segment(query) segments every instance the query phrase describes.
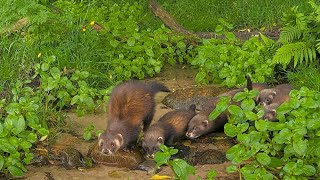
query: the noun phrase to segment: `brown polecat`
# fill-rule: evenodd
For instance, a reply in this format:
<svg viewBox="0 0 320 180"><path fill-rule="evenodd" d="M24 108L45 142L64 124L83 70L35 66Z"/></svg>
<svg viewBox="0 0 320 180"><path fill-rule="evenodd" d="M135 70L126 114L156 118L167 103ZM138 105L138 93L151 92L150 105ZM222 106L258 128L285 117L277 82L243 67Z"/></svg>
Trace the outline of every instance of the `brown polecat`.
<svg viewBox="0 0 320 180"><path fill-rule="evenodd" d="M277 119L276 109L281 105L277 103L273 103L268 105L263 106L264 110L264 114L263 119L266 119L270 121L276 121Z"/></svg>
<svg viewBox="0 0 320 180"><path fill-rule="evenodd" d="M132 148L136 142L139 134L141 130L141 126L143 125L143 130L146 130L150 124L154 114L155 110L155 103L154 96L158 91L171 92L168 88L162 84L157 82L145 83L135 80L131 80L118 85L114 88L110 96L108 104L108 117L107 128L99 137L99 145L101 149L102 153L108 154L112 154L116 152L120 149L127 150L132 150Z"/></svg>
<svg viewBox="0 0 320 180"><path fill-rule="evenodd" d="M144 134L142 140L142 146L145 152L147 157L153 158L155 152L159 151L159 145L164 144L170 146L173 142L178 140L185 135L189 121L196 114L195 110L197 105L191 104L188 110L183 109L172 111L167 113L158 120L155 124L151 125L148 129Z"/></svg>
<svg viewBox="0 0 320 180"><path fill-rule="evenodd" d="M219 100L219 97L223 96L228 96L232 98L237 93L243 91L244 87L241 88L229 91L218 96L218 97L214 97L208 100L207 101L204 106L203 110L201 111L191 119L188 125L188 129L186 135L189 139L194 139L202 135L222 129L227 122L227 114L224 112L219 115L215 120L209 121L208 117L210 114L215 108ZM250 90L254 89L260 91L266 88L268 88L268 85L260 83L252 83L250 78L247 78L247 85L248 90ZM240 103L232 102L230 103L234 104L238 104Z"/></svg>
<svg viewBox="0 0 320 180"><path fill-rule="evenodd" d="M275 86L277 87L262 90L259 94L256 99L256 102L265 106L265 105L269 105L273 103L276 103L280 105L284 102L289 100L290 97L289 96L290 91L294 89L293 88L291 84L282 84L280 85Z"/></svg>

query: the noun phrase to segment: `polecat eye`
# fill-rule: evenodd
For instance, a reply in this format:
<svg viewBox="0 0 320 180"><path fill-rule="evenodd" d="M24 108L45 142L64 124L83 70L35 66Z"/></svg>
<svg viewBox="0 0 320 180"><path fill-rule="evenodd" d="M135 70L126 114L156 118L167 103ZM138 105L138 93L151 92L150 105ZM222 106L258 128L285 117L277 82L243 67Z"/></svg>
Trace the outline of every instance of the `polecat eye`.
<svg viewBox="0 0 320 180"><path fill-rule="evenodd" d="M111 145L113 148L115 146L114 142L112 142Z"/></svg>
<svg viewBox="0 0 320 180"><path fill-rule="evenodd" d="M196 131L199 130L199 127L196 126L192 129Z"/></svg>
<svg viewBox="0 0 320 180"><path fill-rule="evenodd" d="M99 145L101 148L103 146L103 142L101 141Z"/></svg>
<svg viewBox="0 0 320 180"><path fill-rule="evenodd" d="M157 148L155 147L152 149L155 151L157 151Z"/></svg>

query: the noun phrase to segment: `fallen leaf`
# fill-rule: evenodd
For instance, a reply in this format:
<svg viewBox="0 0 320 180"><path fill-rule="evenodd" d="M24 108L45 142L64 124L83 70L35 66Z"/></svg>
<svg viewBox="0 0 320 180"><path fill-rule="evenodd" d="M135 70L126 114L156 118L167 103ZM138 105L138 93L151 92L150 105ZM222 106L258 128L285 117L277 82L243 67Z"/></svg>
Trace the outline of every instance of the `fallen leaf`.
<svg viewBox="0 0 320 180"><path fill-rule="evenodd" d="M149 179L156 180L169 179L173 179L169 176L165 176L167 175L161 176L163 175L157 175L157 174L153 176Z"/></svg>

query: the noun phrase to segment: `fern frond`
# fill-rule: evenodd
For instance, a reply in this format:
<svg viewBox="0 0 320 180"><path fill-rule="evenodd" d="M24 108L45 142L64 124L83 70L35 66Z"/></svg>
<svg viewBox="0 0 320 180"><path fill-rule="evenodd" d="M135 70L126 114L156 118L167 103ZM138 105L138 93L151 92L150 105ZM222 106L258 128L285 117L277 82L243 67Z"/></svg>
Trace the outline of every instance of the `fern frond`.
<svg viewBox="0 0 320 180"><path fill-rule="evenodd" d="M279 42L281 42L285 44L290 43L288 42L293 42L295 40L299 40L302 34L302 32L299 28L290 26L286 26L288 27L284 27L281 32L279 39Z"/></svg>
<svg viewBox="0 0 320 180"><path fill-rule="evenodd" d="M317 42L315 46L316 46L316 50L317 50L319 54L320 52L320 39L316 40L316 42Z"/></svg>
<svg viewBox="0 0 320 180"><path fill-rule="evenodd" d="M318 5L313 1L309 1L308 3L310 4L314 11L315 18L313 18L317 21L315 22L320 22L320 6Z"/></svg>
<svg viewBox="0 0 320 180"><path fill-rule="evenodd" d="M266 37L266 36L259 32L261 38L264 43L267 47L272 47L275 43L275 41L271 39Z"/></svg>
<svg viewBox="0 0 320 180"><path fill-rule="evenodd" d="M309 62L313 62L316 58L316 52L314 47L308 47L306 42L298 42L297 43L293 43L284 45L280 48L277 51L274 57L273 58L273 63L279 63L283 65L285 68L291 61L293 57L294 62L294 66L295 68L299 61L300 65L304 60L307 65Z"/></svg>

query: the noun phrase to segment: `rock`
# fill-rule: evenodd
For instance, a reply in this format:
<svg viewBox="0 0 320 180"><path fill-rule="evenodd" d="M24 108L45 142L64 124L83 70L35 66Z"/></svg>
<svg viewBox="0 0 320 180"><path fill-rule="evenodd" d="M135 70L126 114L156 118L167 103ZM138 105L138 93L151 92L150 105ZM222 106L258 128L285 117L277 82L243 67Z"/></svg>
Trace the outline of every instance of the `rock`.
<svg viewBox="0 0 320 180"><path fill-rule="evenodd" d="M214 149L207 149L202 151L196 152L190 163L193 165L197 165L212 164L219 164L223 163L227 160L224 153L218 150Z"/></svg>
<svg viewBox="0 0 320 180"><path fill-rule="evenodd" d="M69 147L61 151L59 154L61 162L61 164L64 168L69 169L83 167L87 167L86 165L84 156L77 150Z"/></svg>
<svg viewBox="0 0 320 180"><path fill-rule="evenodd" d="M96 143L90 149L88 153L88 156L92 158L95 163L104 165L117 167L121 168L122 167L131 168L136 166L144 160L144 158L142 154L139 150L135 149L134 151L130 153L120 150L114 154L112 155L108 155L101 153L101 151L98 145L98 143Z"/></svg>
<svg viewBox="0 0 320 180"><path fill-rule="evenodd" d="M226 88L222 88L211 86L207 86L205 87L194 87L182 89L179 89L172 93L168 95L163 99L162 103L167 106L174 109L187 109L191 104L195 104L196 105L198 110L201 110L203 105L204 105L205 101L212 97L216 96L224 92L228 91L228 89Z"/></svg>

